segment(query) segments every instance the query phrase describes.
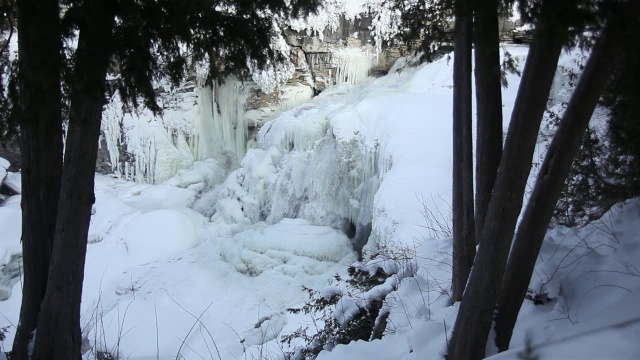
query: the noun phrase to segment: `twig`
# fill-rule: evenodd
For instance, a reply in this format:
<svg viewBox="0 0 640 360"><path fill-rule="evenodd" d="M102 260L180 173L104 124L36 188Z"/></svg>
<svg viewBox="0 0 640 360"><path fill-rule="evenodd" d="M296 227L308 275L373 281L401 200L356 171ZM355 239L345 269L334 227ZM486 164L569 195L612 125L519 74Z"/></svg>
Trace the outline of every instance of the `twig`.
<svg viewBox="0 0 640 360"><path fill-rule="evenodd" d="M157 307L155 301L154 303L155 320L156 334L156 351L157 349L156 355L156 359L159 360L159 331L158 324Z"/></svg>
<svg viewBox="0 0 640 360"><path fill-rule="evenodd" d="M185 345L190 348L191 349L186 343L186 341L189 336L195 327L200 321L200 319L204 314L213 304L213 302L211 302L202 312L196 319L196 320L193 324L188 332L183 339L181 344L176 355L176 360L179 360L179 357L182 349ZM183 308L186 312L193 316L194 315L189 312ZM182 308L182 306L180 306L176 301L176 304Z"/></svg>
<svg viewBox="0 0 640 360"><path fill-rule="evenodd" d="M200 316L197 317L182 306L166 292L167 296L179 307L184 311L196 319L196 323L200 322L200 324L207 332L216 350L219 359L222 359L219 350L215 341L212 335L206 326L200 319L208 309L212 306L213 302L210 303ZM191 329L187 335L187 337L192 330L195 325L195 322ZM186 337L185 340L186 342Z"/></svg>

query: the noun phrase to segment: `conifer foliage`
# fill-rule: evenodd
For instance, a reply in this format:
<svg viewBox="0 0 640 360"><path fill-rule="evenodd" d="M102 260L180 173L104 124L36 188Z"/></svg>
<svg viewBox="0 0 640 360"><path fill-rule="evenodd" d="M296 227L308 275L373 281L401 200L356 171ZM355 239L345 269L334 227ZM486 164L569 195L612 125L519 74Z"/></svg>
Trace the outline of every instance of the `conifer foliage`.
<svg viewBox="0 0 640 360"><path fill-rule="evenodd" d="M453 42L453 25L452 21L453 11L453 0L429 0L419 1L387 0L384 4L389 7L399 15L399 21L401 30L395 40L404 44L411 50L421 53L422 60L431 61L435 55L440 54L440 48L450 46Z"/></svg>

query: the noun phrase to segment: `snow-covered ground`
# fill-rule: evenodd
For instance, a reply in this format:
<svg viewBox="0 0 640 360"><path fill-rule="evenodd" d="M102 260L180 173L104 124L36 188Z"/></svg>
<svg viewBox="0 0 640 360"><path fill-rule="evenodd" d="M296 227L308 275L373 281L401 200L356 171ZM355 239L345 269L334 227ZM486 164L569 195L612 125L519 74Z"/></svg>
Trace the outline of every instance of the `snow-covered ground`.
<svg viewBox="0 0 640 360"><path fill-rule="evenodd" d="M339 346L318 356L324 360L366 359L433 359L442 355L457 312L457 305L448 306L451 244L445 233L450 220L451 158L452 59L447 56L431 64L412 67L402 60L386 76L357 85L340 85L266 123L259 132L260 147L248 150L239 167L230 173L221 159L186 159L193 165L158 185L140 184L97 174L95 212L91 221L82 306L82 322L87 348L120 352L122 357L136 360L176 358L178 352L186 359L281 359L290 349L277 338L312 322L307 316L290 314L285 309L302 305L307 298L302 286L322 291L335 273L345 276L347 267L359 258L351 244L368 238L364 258L385 247L415 252L415 277L397 276L396 289L386 299L390 315L384 339ZM581 229L554 228L547 235L531 286L537 294L546 294L551 300L538 307L526 300L512 342L514 348L524 345L527 336L543 359L592 358L636 359L640 352L638 319L640 294L640 201L632 200L613 209L600 221ZM20 248L20 195L9 197L0 209L0 264L16 265ZM9 326L3 348L10 347L19 313L21 278L5 275L0 282L0 327ZM507 124L519 82L518 76L508 75L509 87L504 90L504 117ZM555 102L566 100L565 75L560 71L552 94ZM513 46L506 49L523 64L528 48ZM573 67L576 54L565 54L560 65ZM519 349L495 357L516 360ZM10 172L6 179L19 185L19 176ZM93 349L84 356L94 358ZM541 141L538 157L545 147Z"/></svg>

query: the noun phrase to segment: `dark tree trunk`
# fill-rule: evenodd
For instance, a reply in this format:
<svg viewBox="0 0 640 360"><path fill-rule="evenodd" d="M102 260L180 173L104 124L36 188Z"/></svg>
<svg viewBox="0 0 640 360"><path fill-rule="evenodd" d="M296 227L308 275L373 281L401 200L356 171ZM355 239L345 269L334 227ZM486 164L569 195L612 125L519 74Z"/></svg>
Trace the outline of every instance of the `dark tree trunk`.
<svg viewBox="0 0 640 360"><path fill-rule="evenodd" d="M472 85L471 81L472 67L471 57L472 37L472 10L469 0L457 0L456 4L453 76L454 87L453 92L453 206L453 251L452 302L459 301L462 297L473 262L475 254L475 235L473 193L472 126Z"/></svg>
<svg viewBox="0 0 640 360"><path fill-rule="evenodd" d="M531 161L541 120L543 115L562 46L567 39L567 23L562 21L566 14L568 0L548 0L543 3L541 17L537 24L533 42L530 48L517 96L501 161L494 189L483 228L478 254L461 304L448 350L448 360L471 360L484 358L486 345L513 235L516 222L521 209L526 182L531 166Z"/></svg>
<svg viewBox="0 0 640 360"><path fill-rule="evenodd" d="M18 8L19 81L20 95L19 103L22 188L22 238L24 282L20 317L13 346L12 359L28 359L27 348L37 324L41 303L45 295L51 252L53 245L62 166L62 149L60 51L61 47L59 18L59 6L57 0L21 0L17 2Z"/></svg>
<svg viewBox="0 0 640 360"><path fill-rule="evenodd" d="M496 313L496 343L500 351L507 350L518 314L526 293L537 257L556 203L559 197L573 160L579 148L590 119L609 77L620 54L619 39L624 38L608 25L616 26L619 20L612 19L603 31L589 59L554 137L549 147L532 193L517 232L508 262Z"/></svg>
<svg viewBox="0 0 640 360"><path fill-rule="evenodd" d="M476 148L476 183L475 206L475 218L476 240L479 241L500 161L502 150L502 108L498 13L498 0L477 0L474 9L474 44L477 123Z"/></svg>
<svg viewBox="0 0 640 360"><path fill-rule="evenodd" d="M104 103L105 80L111 51L112 32L114 24L114 2L110 0L93 0L84 2L85 22L80 29L80 33L71 93L70 120L66 144L55 240L52 254L47 291L42 305L34 351L34 358L67 360L80 359L81 354L80 307L89 222L94 201L94 175L102 110Z"/></svg>

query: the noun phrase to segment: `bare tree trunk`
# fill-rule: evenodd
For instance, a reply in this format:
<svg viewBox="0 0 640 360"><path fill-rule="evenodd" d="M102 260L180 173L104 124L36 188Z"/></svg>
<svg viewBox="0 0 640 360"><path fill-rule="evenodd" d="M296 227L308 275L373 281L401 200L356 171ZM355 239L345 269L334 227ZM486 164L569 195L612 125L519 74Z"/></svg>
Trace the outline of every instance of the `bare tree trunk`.
<svg viewBox="0 0 640 360"><path fill-rule="evenodd" d="M454 84L453 99L453 241L452 302L459 301L462 297L473 262L475 254L475 235L473 193L472 124L472 88L471 79L472 67L471 58L472 36L472 10L469 0L457 0L455 4L456 8L455 25L453 80Z"/></svg>
<svg viewBox="0 0 640 360"><path fill-rule="evenodd" d="M486 215L489 202L494 185L500 161L502 150L502 108L498 13L498 0L477 0L474 9L474 44L477 123L476 148L476 183L475 206L475 218L476 240L479 241Z"/></svg>
<svg viewBox="0 0 640 360"><path fill-rule="evenodd" d="M546 0L543 4L541 17L537 24L533 42L529 51L514 108L493 194L490 202L473 270L461 304L448 350L448 360L471 360L484 358L486 345L517 219L521 209L526 182L531 166L531 161L540 124L542 118L562 47L567 38L566 13L570 0Z"/></svg>
<svg viewBox="0 0 640 360"><path fill-rule="evenodd" d="M42 301L45 295L51 252L53 245L62 166L62 149L60 52L61 48L58 0L19 0L18 5L19 84L20 92L19 106L21 159L22 165L22 239L24 280L22 302L19 321L13 345L12 359L28 359L28 345L31 340L36 327Z"/></svg>
<svg viewBox="0 0 640 360"><path fill-rule="evenodd" d="M49 280L38 323L38 334L36 338L34 353L34 359L56 359L63 360L80 359L81 354L80 309L89 222L94 201L94 176L102 109L105 102L104 96L106 73L109 62L114 22L115 4L110 0L91 0L84 3L85 24L81 27L71 93L70 120L67 138L55 240L49 272Z"/></svg>
<svg viewBox="0 0 640 360"><path fill-rule="evenodd" d="M535 186L518 229L507 265L497 309L496 320L496 343L500 351L507 350L520 308L525 296L537 257L556 203L559 197L573 160L579 148L590 119L610 75L621 52L619 39L625 38L616 30L611 28L620 24L620 19L611 19L603 31L590 57L548 150L537 178Z"/></svg>

